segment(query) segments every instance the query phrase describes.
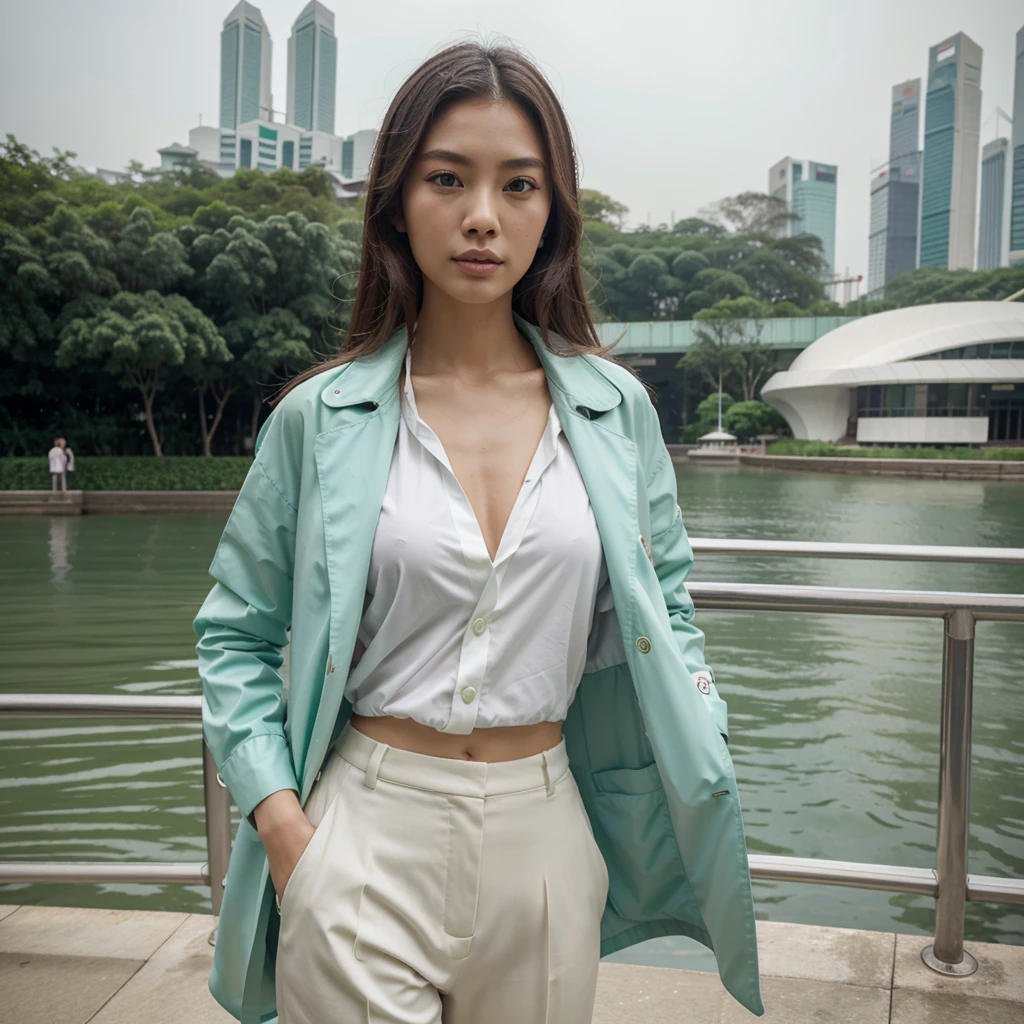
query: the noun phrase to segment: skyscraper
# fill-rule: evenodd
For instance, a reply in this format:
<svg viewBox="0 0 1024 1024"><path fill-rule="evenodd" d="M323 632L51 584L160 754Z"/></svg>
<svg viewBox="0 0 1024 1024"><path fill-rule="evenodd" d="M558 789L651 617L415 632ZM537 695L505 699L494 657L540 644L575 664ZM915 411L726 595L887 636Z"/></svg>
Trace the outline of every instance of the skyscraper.
<svg viewBox="0 0 1024 1024"><path fill-rule="evenodd" d="M1024 264L1024 26L1016 34L1016 50L1012 142L1012 181L1010 202L1009 261L1011 265Z"/></svg>
<svg viewBox="0 0 1024 1024"><path fill-rule="evenodd" d="M1007 173L1009 142L1006 138L998 138L985 145L982 152L980 213L977 270L992 269L1006 264L1004 244L1008 239L1004 221L1007 210Z"/></svg>
<svg viewBox="0 0 1024 1024"><path fill-rule="evenodd" d="M824 259L826 263L825 279L831 280L835 261L835 244L837 167L808 160L797 160L787 157L770 168L768 193L785 201L797 219L790 221L784 233L789 236L805 233L815 235L821 240Z"/></svg>
<svg viewBox="0 0 1024 1024"><path fill-rule="evenodd" d="M303 10L294 23L288 45L287 121L304 129L334 133L337 56L337 42L334 32L334 14L316 0L312 0Z"/></svg>
<svg viewBox="0 0 1024 1024"><path fill-rule="evenodd" d="M894 86L892 90L889 155L888 162L872 172L871 191L871 213L869 245L868 292L873 292L897 275L916 266L921 154L919 148L920 102L921 79L912 79Z"/></svg>
<svg viewBox="0 0 1024 1024"><path fill-rule="evenodd" d="M271 86L271 38L259 9L244 0L240 1L222 23L221 43L220 128L225 129L237 129L241 124L262 118L270 121L272 109Z"/></svg>
<svg viewBox="0 0 1024 1024"><path fill-rule="evenodd" d="M980 124L982 49L961 31L930 49L925 121L919 253L919 265L974 269L974 253Z"/></svg>

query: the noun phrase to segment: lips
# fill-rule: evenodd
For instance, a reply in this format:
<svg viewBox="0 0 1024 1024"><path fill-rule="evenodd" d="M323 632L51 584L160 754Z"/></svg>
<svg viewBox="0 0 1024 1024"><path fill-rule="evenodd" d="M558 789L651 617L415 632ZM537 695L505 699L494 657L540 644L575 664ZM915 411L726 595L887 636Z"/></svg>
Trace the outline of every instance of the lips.
<svg viewBox="0 0 1024 1024"><path fill-rule="evenodd" d="M502 261L498 258L496 254L489 250L468 250L452 258L458 262L500 264Z"/></svg>

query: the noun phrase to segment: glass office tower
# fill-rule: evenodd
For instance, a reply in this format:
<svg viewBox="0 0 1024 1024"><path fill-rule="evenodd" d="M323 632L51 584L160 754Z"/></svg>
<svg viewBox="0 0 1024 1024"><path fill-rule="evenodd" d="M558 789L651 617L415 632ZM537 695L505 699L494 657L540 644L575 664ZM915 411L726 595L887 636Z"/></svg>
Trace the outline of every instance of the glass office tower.
<svg viewBox="0 0 1024 1024"><path fill-rule="evenodd" d="M1009 261L1011 265L1024 265L1024 26L1016 35L1012 144L1012 168L1009 223Z"/></svg>
<svg viewBox="0 0 1024 1024"><path fill-rule="evenodd" d="M921 79L912 79L894 86L892 91L889 161L872 172L871 187L871 211L869 243L868 292L874 292L895 276L916 266L917 254L921 155L919 147Z"/></svg>
<svg viewBox="0 0 1024 1024"><path fill-rule="evenodd" d="M337 56L337 42L334 32L334 14L320 3L313 0L303 10L294 23L288 45L287 122L307 130L317 130L334 135Z"/></svg>
<svg viewBox="0 0 1024 1024"><path fill-rule="evenodd" d="M772 167L769 172L768 193L786 201L792 213L797 214L797 219L790 221L784 234L790 236L805 233L816 235L821 241L826 267L823 280L832 280L835 260L836 202L837 190L837 166L809 160L797 160L787 157Z"/></svg>
<svg viewBox="0 0 1024 1024"><path fill-rule="evenodd" d="M271 89L271 39L266 25L258 8L242 0L223 21L221 39L220 128L225 129L236 129L243 123L259 119L270 119L272 106Z"/></svg>
<svg viewBox="0 0 1024 1024"><path fill-rule="evenodd" d="M974 269L974 255L980 124L982 49L961 31L930 49L924 137L919 255L919 265Z"/></svg>
<svg viewBox="0 0 1024 1024"><path fill-rule="evenodd" d="M1007 182L1009 139L998 138L983 147L981 170L981 190L979 222L978 257L977 267L980 271L1007 265L1005 243L1008 239L1005 221L1008 210L1008 197Z"/></svg>

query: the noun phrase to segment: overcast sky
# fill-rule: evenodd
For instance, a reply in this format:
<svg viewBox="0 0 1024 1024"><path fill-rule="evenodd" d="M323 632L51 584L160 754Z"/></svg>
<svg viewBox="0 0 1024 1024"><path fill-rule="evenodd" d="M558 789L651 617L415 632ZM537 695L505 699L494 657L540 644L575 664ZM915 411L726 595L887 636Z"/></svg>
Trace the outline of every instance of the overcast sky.
<svg viewBox="0 0 1024 1024"><path fill-rule="evenodd" d="M983 47L982 145L996 136L996 106L1011 114L1015 33L1024 23L1024 4L1017 0L730 0L703 2L576 0L442 0L391 0L346 4L330 0L338 39L337 134L376 126L402 79L431 51L467 35L509 38L529 51L553 82L575 130L586 186L606 192L630 207L630 224L681 219L722 196L766 188L768 166L785 156L814 159L839 166L836 263L866 276L870 168L887 158L890 87L906 78L926 76L928 47L961 30ZM156 166L158 148L175 141L188 144L188 130L199 122L216 124L219 105L219 32L233 0L3 0L0 4L0 129L47 155L54 146L76 152L80 163L122 169L131 158ZM305 0L264 0L259 4L273 41L273 104L285 110L287 39Z"/></svg>

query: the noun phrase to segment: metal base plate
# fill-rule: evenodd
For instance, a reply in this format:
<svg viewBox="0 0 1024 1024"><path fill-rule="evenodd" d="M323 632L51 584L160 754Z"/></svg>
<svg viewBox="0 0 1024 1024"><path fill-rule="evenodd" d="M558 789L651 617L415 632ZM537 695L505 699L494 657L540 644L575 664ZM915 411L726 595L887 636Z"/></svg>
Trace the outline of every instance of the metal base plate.
<svg viewBox="0 0 1024 1024"><path fill-rule="evenodd" d="M930 945L921 950L921 959L929 968L945 976L964 977L971 975L978 970L978 962L967 950L963 950L963 959L959 963L949 964L938 959L934 953L934 946Z"/></svg>

